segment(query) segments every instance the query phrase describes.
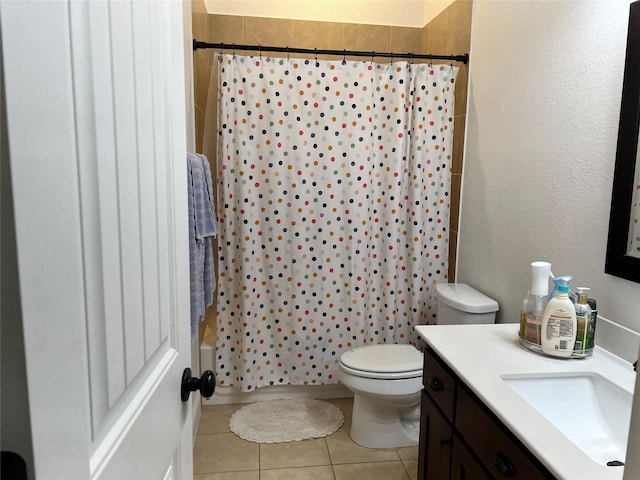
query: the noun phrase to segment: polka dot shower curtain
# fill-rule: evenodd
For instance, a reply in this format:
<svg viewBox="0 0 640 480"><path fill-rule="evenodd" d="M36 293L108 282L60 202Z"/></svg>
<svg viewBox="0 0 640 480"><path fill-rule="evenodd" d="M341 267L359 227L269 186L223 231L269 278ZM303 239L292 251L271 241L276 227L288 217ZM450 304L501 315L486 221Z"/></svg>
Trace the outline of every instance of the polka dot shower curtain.
<svg viewBox="0 0 640 480"><path fill-rule="evenodd" d="M338 357L348 349L375 343L415 343L417 339L412 326L433 321L435 306L435 283L446 281L448 247L449 193L456 67L449 65L331 61L219 55L218 144L219 279L218 286L217 377L220 385L236 385L246 392L267 385L310 385L338 383Z"/></svg>

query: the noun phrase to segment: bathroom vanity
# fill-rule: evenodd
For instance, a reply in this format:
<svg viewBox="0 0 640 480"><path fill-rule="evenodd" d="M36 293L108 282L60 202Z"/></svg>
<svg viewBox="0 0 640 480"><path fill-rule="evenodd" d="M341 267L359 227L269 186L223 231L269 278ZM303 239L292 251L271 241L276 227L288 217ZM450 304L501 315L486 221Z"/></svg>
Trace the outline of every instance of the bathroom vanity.
<svg viewBox="0 0 640 480"><path fill-rule="evenodd" d="M593 355L585 359L560 359L542 356L519 346L516 324L498 325L467 325L419 326L415 328L427 344L424 360L418 475L419 480L508 478L533 480L553 478L564 479L622 479L624 466L607 466L607 462L624 462L635 374L631 365L597 347Z"/></svg>

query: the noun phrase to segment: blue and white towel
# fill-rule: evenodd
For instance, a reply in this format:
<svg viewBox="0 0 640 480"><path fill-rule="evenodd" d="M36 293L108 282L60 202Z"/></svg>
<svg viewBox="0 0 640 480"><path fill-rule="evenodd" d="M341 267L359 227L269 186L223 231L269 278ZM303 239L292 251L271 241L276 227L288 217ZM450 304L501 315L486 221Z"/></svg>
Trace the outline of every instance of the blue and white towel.
<svg viewBox="0 0 640 480"><path fill-rule="evenodd" d="M211 239L217 235L217 225L210 168L208 160L204 155L187 153L188 173L188 205L189 227L190 275L191 301L191 328L192 340L197 337L198 323L204 319L205 308L213 303L213 294L216 286L215 279Z"/></svg>

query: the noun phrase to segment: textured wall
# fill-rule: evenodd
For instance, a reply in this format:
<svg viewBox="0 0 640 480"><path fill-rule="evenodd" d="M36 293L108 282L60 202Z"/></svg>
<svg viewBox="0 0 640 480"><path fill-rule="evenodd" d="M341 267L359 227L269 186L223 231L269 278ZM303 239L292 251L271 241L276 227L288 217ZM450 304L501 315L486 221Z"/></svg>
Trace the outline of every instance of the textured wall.
<svg viewBox="0 0 640 480"><path fill-rule="evenodd" d="M628 20L628 2L555 2L478 0L475 5L472 48L459 247L458 278L477 287L497 300L501 308L499 322L515 322L530 282L530 261L549 260L554 274L574 274L573 287L588 286L599 303L599 314L640 332L640 285L603 274L614 161L615 157Z"/></svg>

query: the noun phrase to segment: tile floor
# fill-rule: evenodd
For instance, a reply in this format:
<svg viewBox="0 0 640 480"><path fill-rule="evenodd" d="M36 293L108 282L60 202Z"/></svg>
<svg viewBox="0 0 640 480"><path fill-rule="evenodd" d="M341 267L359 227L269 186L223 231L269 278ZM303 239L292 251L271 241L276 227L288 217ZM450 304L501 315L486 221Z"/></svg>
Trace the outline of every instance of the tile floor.
<svg viewBox="0 0 640 480"><path fill-rule="evenodd" d="M194 448L194 480L201 480L417 480L418 447L409 447L393 449L368 449L355 444L349 436L351 417L352 399L328 400L342 409L345 417L344 425L335 433L325 438L278 444L258 444L241 439L229 431L229 418L241 405L204 406Z"/></svg>

